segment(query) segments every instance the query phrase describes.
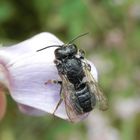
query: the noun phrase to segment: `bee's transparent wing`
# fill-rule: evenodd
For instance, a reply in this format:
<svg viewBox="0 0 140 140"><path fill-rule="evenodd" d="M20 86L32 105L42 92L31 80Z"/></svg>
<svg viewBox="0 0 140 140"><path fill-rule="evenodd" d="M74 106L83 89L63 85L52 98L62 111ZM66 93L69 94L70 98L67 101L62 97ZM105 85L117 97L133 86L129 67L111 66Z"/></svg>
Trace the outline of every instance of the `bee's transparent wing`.
<svg viewBox="0 0 140 140"><path fill-rule="evenodd" d="M89 69L89 66L87 62L86 61L84 65L85 65L83 68L85 73L86 79L84 79L88 82L89 82L90 87L92 92L94 93L96 98L98 102L99 108L100 110L104 110L103 111L108 109L108 103L107 99L103 93L100 89L97 82L96 81L92 75Z"/></svg>
<svg viewBox="0 0 140 140"><path fill-rule="evenodd" d="M62 93L61 93L63 97L65 104L65 108L70 121L73 122L78 122L82 120L87 117L89 113L87 113L79 114L76 110L74 106L74 103L73 103L70 95L75 93L75 90L73 84L70 83L66 76L62 75L61 74L62 82Z"/></svg>

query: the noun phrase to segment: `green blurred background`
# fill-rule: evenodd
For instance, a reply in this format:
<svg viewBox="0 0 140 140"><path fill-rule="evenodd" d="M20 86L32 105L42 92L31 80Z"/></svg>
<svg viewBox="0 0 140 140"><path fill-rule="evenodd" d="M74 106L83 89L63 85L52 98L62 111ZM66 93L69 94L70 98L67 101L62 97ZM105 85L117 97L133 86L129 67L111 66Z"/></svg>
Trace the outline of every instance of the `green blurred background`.
<svg viewBox="0 0 140 140"><path fill-rule="evenodd" d="M79 48L86 50L87 56L94 63L98 70L99 74L99 82L109 101L110 106L108 111L101 113L94 111L91 114L89 118L82 122L77 124L71 124L58 118L53 118L52 116L36 117L27 116L20 113L14 101L8 96L8 110L5 117L0 124L0 140L77 140L92 140L106 139L103 134L108 135L107 140L140 140L140 68L140 9L140 0L56 0L31 0L27 1L23 0L0 0L0 43L5 44L3 45L15 44L41 32L50 32L54 34L59 38L65 42L67 42L76 36L82 33L88 32L90 33L74 42L79 46ZM91 121L95 119L95 123ZM98 129L99 126L102 130Z"/></svg>

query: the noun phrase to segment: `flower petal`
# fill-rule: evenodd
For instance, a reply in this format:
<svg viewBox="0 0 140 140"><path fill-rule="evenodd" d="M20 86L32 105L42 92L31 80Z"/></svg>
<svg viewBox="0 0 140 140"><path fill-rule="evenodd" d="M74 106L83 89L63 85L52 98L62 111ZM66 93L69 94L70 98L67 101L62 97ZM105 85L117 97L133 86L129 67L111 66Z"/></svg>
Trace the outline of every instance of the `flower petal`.
<svg viewBox="0 0 140 140"><path fill-rule="evenodd" d="M18 104L18 106L21 112L27 114L27 115L38 116L46 115L47 113L43 111L37 109L26 105Z"/></svg>
<svg viewBox="0 0 140 140"><path fill-rule="evenodd" d="M52 114L59 101L60 97L59 96L60 86L58 85L50 85L48 86L44 83L48 81L46 80L54 79L58 79L59 77L57 73L57 70L53 62L54 58L54 50L55 48L46 49L46 50L40 52L36 52L36 50L40 49L47 46L54 45L62 45L62 42L53 35L49 33L42 33L28 40L18 44L11 47L8 47L0 50L0 57L6 64L6 68L8 69L9 73L12 83L9 90L11 95L15 101L21 104L27 105L29 106ZM66 119L67 117L66 113L65 112L64 103L62 103L56 112L56 115Z"/></svg>
<svg viewBox="0 0 140 140"><path fill-rule="evenodd" d="M43 50L44 51L36 52L36 51L47 46L54 45L62 45L63 43L53 35L49 33L44 33L37 35L34 37L11 47L8 47L0 50L0 61L1 59L5 63L9 73L12 84L9 88L10 93L14 100L19 104L19 108L25 113L34 114L38 114L39 112L43 113L45 112L53 114L56 107L60 99L60 85L52 84L51 83L46 85L45 83L49 80L60 80L60 78L58 74L58 72L54 63L55 56L54 55L54 50L57 48L51 48ZM65 110L65 106L64 101L63 101L55 113L55 115L64 119L68 119L68 117ZM91 72L96 80L97 80L97 72L95 66L91 64Z"/></svg>
<svg viewBox="0 0 140 140"><path fill-rule="evenodd" d="M58 72L54 63L53 64L54 56L54 50L52 49L47 49L29 57L28 59L23 59L18 62L11 67L10 68L11 73L14 82L12 87L11 94L12 96L18 103L26 105L52 114L54 111L60 99L60 85L52 84L45 85L45 83L49 80L59 80L60 78L58 74ZM62 102L55 114L55 115L64 119L68 119L65 109L65 107L64 102ZM97 80L97 72L95 67L90 61L92 73L96 80ZM46 56L50 55L49 58ZM48 58L46 61L46 57ZM50 60L48 59L51 58Z"/></svg>
<svg viewBox="0 0 140 140"><path fill-rule="evenodd" d="M64 43L57 38L57 37L52 34L47 32L45 32L38 34L33 37L22 42L15 45L13 45L9 47L1 47L0 50L0 58L4 59L5 58L6 63L8 60L8 62L14 59L15 58L17 59L19 57L25 55L23 54L28 54L32 52L36 52L36 50L40 49L47 46L54 45L61 45Z"/></svg>

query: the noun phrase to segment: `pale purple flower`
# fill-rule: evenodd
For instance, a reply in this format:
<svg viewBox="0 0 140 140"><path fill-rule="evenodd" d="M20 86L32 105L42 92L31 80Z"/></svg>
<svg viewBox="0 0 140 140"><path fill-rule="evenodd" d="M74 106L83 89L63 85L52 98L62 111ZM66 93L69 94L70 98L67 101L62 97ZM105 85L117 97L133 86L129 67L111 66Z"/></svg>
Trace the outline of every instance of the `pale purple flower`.
<svg viewBox="0 0 140 140"><path fill-rule="evenodd" d="M49 80L61 80L58 74L58 72L54 63L55 56L54 55L54 50L57 48L49 48L39 52L35 52L38 50L44 47L52 45L61 45L64 43L50 33L41 33L27 40L15 45L8 47L1 47L0 50L0 83L4 85L9 91L9 92L12 97L17 103L21 111L30 115L44 115L48 113L51 114L53 113L59 101L60 97L60 85L55 84L51 84L45 85L45 83ZM65 105L63 101L55 113L55 115L59 117L64 119L68 119L68 117L65 110ZM92 74L97 81L97 72L95 66L91 63Z"/></svg>
<svg viewBox="0 0 140 140"><path fill-rule="evenodd" d="M134 117L138 114L140 113L140 100L139 96L137 97L133 97L125 99L120 98L115 101L114 106L115 114L122 119L126 120L127 119L133 118Z"/></svg>
<svg viewBox="0 0 140 140"><path fill-rule="evenodd" d="M95 110L94 116L92 113L91 113L88 118L87 121L86 125L87 127L88 140L120 140L120 133L116 128L112 127L110 123L110 119L109 117L104 115L103 113L98 111L99 110Z"/></svg>

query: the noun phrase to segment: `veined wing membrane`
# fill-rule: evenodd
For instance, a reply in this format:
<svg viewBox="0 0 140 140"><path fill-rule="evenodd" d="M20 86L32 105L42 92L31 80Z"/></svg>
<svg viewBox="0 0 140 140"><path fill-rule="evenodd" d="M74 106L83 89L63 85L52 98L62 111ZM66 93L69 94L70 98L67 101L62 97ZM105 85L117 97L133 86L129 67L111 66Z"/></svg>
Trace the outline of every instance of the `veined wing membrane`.
<svg viewBox="0 0 140 140"><path fill-rule="evenodd" d="M85 73L86 79L86 80L89 84L89 86L91 90L92 92L93 90L93 95L94 93L98 102L99 108L100 110L104 110L103 111L108 109L108 103L107 99L103 93L100 89L97 82L96 81L92 75L89 69L88 63L86 62L84 62L84 67L83 68Z"/></svg>
<svg viewBox="0 0 140 140"><path fill-rule="evenodd" d="M76 91L75 90L73 84L70 83L66 76L62 75L60 75L60 76L62 80L62 94L61 92L64 101L65 103L65 108L70 121L73 122L78 122L82 120L87 117L89 113L86 113L80 114L76 111L73 100L71 98L72 96L70 95L74 95Z"/></svg>

